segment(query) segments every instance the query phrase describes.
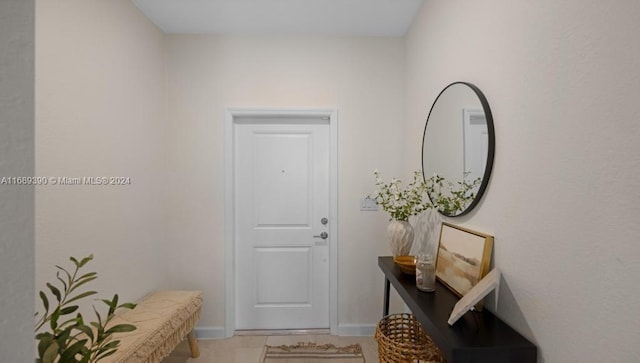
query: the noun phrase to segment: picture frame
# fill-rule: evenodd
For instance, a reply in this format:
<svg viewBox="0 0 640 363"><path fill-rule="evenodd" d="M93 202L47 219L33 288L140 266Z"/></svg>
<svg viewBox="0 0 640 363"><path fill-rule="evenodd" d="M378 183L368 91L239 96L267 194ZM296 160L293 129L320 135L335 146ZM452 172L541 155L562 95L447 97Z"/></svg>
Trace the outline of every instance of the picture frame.
<svg viewBox="0 0 640 363"><path fill-rule="evenodd" d="M456 303L448 320L448 324L451 326L467 312L467 311L475 309L474 305L476 305L486 296L491 292L495 290L497 294L499 287L501 273L498 269L494 268L463 297ZM497 308L497 296L496 298L496 310Z"/></svg>
<svg viewBox="0 0 640 363"><path fill-rule="evenodd" d="M444 222L442 222L436 265L436 278L461 298L467 293L488 273L493 245L493 236ZM482 301L475 305L477 311L482 309Z"/></svg>

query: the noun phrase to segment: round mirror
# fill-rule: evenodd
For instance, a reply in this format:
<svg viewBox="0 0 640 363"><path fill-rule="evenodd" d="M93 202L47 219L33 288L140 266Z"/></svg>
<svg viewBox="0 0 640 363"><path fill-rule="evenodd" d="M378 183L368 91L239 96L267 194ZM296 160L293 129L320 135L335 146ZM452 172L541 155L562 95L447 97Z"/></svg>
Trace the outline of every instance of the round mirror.
<svg viewBox="0 0 640 363"><path fill-rule="evenodd" d="M430 188L428 194L432 202L438 205L439 212L450 217L465 215L476 206L487 186L492 168L495 144L494 126L491 112L487 100L479 89L472 84L464 82L455 82L444 88L433 103L426 123L423 139L422 160L423 176Z"/></svg>

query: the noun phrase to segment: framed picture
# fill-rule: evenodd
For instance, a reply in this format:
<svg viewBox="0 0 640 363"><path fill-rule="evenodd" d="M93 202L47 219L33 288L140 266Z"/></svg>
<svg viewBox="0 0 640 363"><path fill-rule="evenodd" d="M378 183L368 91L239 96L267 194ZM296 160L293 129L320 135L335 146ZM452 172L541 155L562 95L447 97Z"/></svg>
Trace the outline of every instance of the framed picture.
<svg viewBox="0 0 640 363"><path fill-rule="evenodd" d="M441 230L436 266L436 277L456 294L462 297L476 285L488 273L493 244L493 236L474 231L458 226L443 222ZM480 303L475 308L479 311L482 307Z"/></svg>
<svg viewBox="0 0 640 363"><path fill-rule="evenodd" d="M499 287L500 279L500 271L495 268L482 279L463 297L456 303L448 320L448 324L452 325L468 311L473 309L474 305L476 305L486 296L495 289L497 295L497 291ZM497 298L496 300L496 311L497 309Z"/></svg>

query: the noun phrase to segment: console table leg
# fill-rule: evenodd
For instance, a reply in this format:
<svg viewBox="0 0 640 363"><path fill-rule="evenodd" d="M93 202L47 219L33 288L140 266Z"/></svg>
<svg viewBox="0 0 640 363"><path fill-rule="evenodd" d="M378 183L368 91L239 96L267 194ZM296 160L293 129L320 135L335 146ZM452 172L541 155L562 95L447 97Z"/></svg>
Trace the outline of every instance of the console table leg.
<svg viewBox="0 0 640 363"><path fill-rule="evenodd" d="M390 287L390 283L389 279L385 277L385 284L383 313L383 317L387 316L389 313L389 301Z"/></svg>

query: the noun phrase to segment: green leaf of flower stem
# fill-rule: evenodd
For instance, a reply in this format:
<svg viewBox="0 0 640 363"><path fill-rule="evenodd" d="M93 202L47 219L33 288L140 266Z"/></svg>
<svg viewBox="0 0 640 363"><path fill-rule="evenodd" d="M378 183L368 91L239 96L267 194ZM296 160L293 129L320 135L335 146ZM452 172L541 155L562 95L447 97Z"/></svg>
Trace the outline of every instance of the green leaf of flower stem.
<svg viewBox="0 0 640 363"><path fill-rule="evenodd" d="M81 323L75 328L77 329L86 335L87 335L91 342L93 343L94 339L93 329L87 326L82 323Z"/></svg>
<svg viewBox="0 0 640 363"><path fill-rule="evenodd" d="M118 302L119 298L117 294L114 294L114 296L109 306L108 316L112 316L114 314L117 307Z"/></svg>
<svg viewBox="0 0 640 363"><path fill-rule="evenodd" d="M98 320L98 322L94 322L90 323L97 329L97 338L98 342L101 342L103 338L104 328L101 316L94 306L93 309Z"/></svg>
<svg viewBox="0 0 640 363"><path fill-rule="evenodd" d="M78 268L80 267L80 262L74 257L72 256L71 255L70 260L73 262L77 269Z"/></svg>
<svg viewBox="0 0 640 363"><path fill-rule="evenodd" d="M92 353L88 350L83 353L83 356L79 363L88 363L97 362L94 360L95 361L91 361Z"/></svg>
<svg viewBox="0 0 640 363"><path fill-rule="evenodd" d="M78 319L76 316L75 318L69 319L63 322L64 323L59 323L58 329L62 329L65 328L70 325L74 325L74 328L78 323Z"/></svg>
<svg viewBox="0 0 640 363"><path fill-rule="evenodd" d="M42 300L45 311L45 317L48 312L49 306L49 302L47 298L45 293L42 291L39 292L39 293L41 300Z"/></svg>
<svg viewBox="0 0 640 363"><path fill-rule="evenodd" d="M113 355L117 351L116 349L112 349L112 350L102 352L102 353L96 356L95 362L97 362L109 356Z"/></svg>
<svg viewBox="0 0 640 363"><path fill-rule="evenodd" d="M67 361L72 362L76 362L75 358L76 354L78 354L83 350L84 346L87 341L85 338L84 340L80 340L76 342L67 348L61 356L60 361L61 362L65 362Z"/></svg>
<svg viewBox="0 0 640 363"><path fill-rule="evenodd" d="M120 305L119 304L118 308L133 309L138 305L134 303L124 303Z"/></svg>
<svg viewBox="0 0 640 363"><path fill-rule="evenodd" d="M47 350L52 344L53 343L55 343L54 338L52 334L48 332L44 332L46 333L41 333L36 335L36 339L39 341L38 344L37 348L38 352L38 357L43 358Z"/></svg>
<svg viewBox="0 0 640 363"><path fill-rule="evenodd" d="M70 273L65 269L62 267L58 265L56 265L57 268L65 273L67 277L67 281L68 285L71 285L72 281L72 277Z"/></svg>
<svg viewBox="0 0 640 363"><path fill-rule="evenodd" d="M73 286L69 289L69 293L73 292L75 290L85 284L96 279L98 277L96 276L92 276L81 280L76 280L76 281Z"/></svg>
<svg viewBox="0 0 640 363"><path fill-rule="evenodd" d="M85 292L73 297L66 301L67 304L77 300L85 297L90 296L97 294L97 292L95 291L87 291Z"/></svg>
<svg viewBox="0 0 640 363"><path fill-rule="evenodd" d="M136 326L129 324L118 324L108 329L105 333L106 334L111 335L109 334L120 333L129 332L137 330Z"/></svg>
<svg viewBox="0 0 640 363"><path fill-rule="evenodd" d="M103 346L99 347L98 350L99 353L118 347L120 342L119 340L113 340Z"/></svg>
<svg viewBox="0 0 640 363"><path fill-rule="evenodd" d="M93 254L90 255L82 259L79 266L80 268L84 266L87 263L93 259Z"/></svg>
<svg viewBox="0 0 640 363"><path fill-rule="evenodd" d="M42 363L54 363L55 360L58 355L58 348L59 348L56 342L52 341L42 356Z"/></svg>
<svg viewBox="0 0 640 363"><path fill-rule="evenodd" d="M57 331L58 326L57 322L61 312L60 311L60 307L57 307L53 312L51 315L50 320L50 326L52 331L55 332Z"/></svg>
<svg viewBox="0 0 640 363"><path fill-rule="evenodd" d="M46 283L46 286L50 289L53 294L57 299L58 302L62 301L61 300L61 294L58 288L57 288L50 283Z"/></svg>
<svg viewBox="0 0 640 363"><path fill-rule="evenodd" d="M56 341L59 347L59 351L64 351L66 348L69 341L69 338L71 334L71 328L66 328L56 337Z"/></svg>
<svg viewBox="0 0 640 363"><path fill-rule="evenodd" d="M56 274L56 278L61 282L64 287L64 291L66 292L68 288L67 283L60 277L59 270Z"/></svg>
<svg viewBox="0 0 640 363"><path fill-rule="evenodd" d="M88 272L77 278L77 281L90 277L97 276L97 273L95 272Z"/></svg>
<svg viewBox="0 0 640 363"><path fill-rule="evenodd" d="M119 340L110 340L108 339L103 342L93 349L93 353L95 357L91 362L96 362L112 354L111 352L115 352L119 346L120 342Z"/></svg>
<svg viewBox="0 0 640 363"><path fill-rule="evenodd" d="M74 306L69 306L62 309L61 308L60 315L67 315L72 313L78 310L79 307L76 305L72 305Z"/></svg>

